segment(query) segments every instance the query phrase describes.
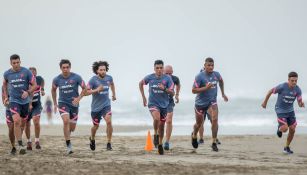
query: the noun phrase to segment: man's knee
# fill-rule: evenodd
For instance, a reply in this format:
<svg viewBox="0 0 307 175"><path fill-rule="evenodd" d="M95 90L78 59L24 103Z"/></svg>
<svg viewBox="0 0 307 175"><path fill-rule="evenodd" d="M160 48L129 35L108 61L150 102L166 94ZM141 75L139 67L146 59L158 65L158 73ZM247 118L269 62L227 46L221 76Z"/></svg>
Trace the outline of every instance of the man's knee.
<svg viewBox="0 0 307 175"><path fill-rule="evenodd" d="M283 125L278 129L282 132L287 132L289 128L288 125L284 124L285 125Z"/></svg>

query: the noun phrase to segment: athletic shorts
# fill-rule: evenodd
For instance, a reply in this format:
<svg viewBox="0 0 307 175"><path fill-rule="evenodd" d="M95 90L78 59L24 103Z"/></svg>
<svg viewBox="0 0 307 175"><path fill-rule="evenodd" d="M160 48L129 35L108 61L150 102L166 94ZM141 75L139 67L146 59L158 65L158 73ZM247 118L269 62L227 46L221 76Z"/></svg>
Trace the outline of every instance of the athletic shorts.
<svg viewBox="0 0 307 175"><path fill-rule="evenodd" d="M29 116L29 104L20 104L13 102L12 101L9 105L10 111L12 115L17 114L19 114L22 119L23 117L23 120L27 120Z"/></svg>
<svg viewBox="0 0 307 175"><path fill-rule="evenodd" d="M77 123L78 118L79 108L77 107L75 107L71 105L69 105L65 103L59 103L58 105L58 109L60 113L61 116L66 115L68 114L70 117L70 122L73 123Z"/></svg>
<svg viewBox="0 0 307 175"><path fill-rule="evenodd" d="M277 112L277 118L279 125L279 127L286 124L286 125L290 126L294 125L295 127L297 124L294 110L293 112L285 113L280 113L278 114Z"/></svg>
<svg viewBox="0 0 307 175"><path fill-rule="evenodd" d="M35 116L41 117L40 116L42 111L42 107L39 103L38 105L33 105L33 107L31 111L29 113L28 121L29 121Z"/></svg>
<svg viewBox="0 0 307 175"><path fill-rule="evenodd" d="M169 103L169 104L167 108L167 113L172 113L174 109L175 105L175 104L176 103L173 102Z"/></svg>
<svg viewBox="0 0 307 175"><path fill-rule="evenodd" d="M166 120L167 112L167 108L161 108L153 105L149 105L148 107L150 112L153 113L151 112L158 111L160 114L160 120L161 122L165 122Z"/></svg>
<svg viewBox="0 0 307 175"><path fill-rule="evenodd" d="M107 106L105 107L101 110L97 112L91 112L92 121L94 125L99 125L102 118L102 117L104 118L108 115L112 115L111 108L111 106Z"/></svg>
<svg viewBox="0 0 307 175"><path fill-rule="evenodd" d="M14 123L11 112L9 109L6 109L6 123L9 124Z"/></svg>

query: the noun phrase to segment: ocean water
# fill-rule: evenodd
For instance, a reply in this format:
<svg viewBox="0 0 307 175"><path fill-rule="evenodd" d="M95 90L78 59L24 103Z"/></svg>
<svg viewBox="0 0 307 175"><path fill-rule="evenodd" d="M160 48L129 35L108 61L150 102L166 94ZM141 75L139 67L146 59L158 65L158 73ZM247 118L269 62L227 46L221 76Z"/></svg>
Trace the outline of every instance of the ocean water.
<svg viewBox="0 0 307 175"><path fill-rule="evenodd" d="M276 115L274 109L276 98L271 99L266 110L261 108L262 99L240 98L235 98L226 103L221 100L218 101L219 107L219 134L228 135L240 135L251 134L255 135L262 134L275 134L277 127ZM115 125L133 126L138 125L144 126L145 125L152 126L152 118L147 108L143 107L140 99L136 99L129 102L123 102L119 101L112 103L113 123ZM173 131L173 135L189 135L191 132L195 122L194 109L194 99L187 99L182 101L175 106L173 121L174 126ZM90 106L91 98L85 98L80 105L80 108L78 124L85 125L91 125ZM307 114L305 109L298 108L297 104L295 104L296 117L298 122L297 133L302 134L307 134ZM58 125L63 124L58 113L53 118L53 123ZM210 133L210 121L205 121L205 134ZM143 135L144 131L134 133L116 133L119 135ZM46 116L43 112L41 119L41 124L48 124ZM5 123L4 115L1 116L0 123ZM3 107L0 108L2 114L5 112ZM104 125L103 120L102 123Z"/></svg>

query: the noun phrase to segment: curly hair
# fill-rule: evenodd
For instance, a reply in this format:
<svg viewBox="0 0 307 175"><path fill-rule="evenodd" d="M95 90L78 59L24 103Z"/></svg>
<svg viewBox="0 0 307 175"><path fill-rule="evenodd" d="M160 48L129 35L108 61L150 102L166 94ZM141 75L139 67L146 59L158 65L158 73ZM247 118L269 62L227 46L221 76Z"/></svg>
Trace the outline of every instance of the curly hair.
<svg viewBox="0 0 307 175"><path fill-rule="evenodd" d="M93 63L92 68L93 71L96 75L97 73L97 72L100 66L105 66L106 68L107 73L109 69L109 65L107 61L97 61Z"/></svg>

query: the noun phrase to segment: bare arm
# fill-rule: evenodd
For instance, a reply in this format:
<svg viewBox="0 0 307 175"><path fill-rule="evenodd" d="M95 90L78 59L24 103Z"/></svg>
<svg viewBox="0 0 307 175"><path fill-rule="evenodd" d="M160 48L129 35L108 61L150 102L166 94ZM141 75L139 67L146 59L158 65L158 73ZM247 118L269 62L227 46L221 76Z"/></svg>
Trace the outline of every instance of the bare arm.
<svg viewBox="0 0 307 175"><path fill-rule="evenodd" d="M112 95L112 100L115 101L116 99L115 85L113 81L110 86L111 87Z"/></svg>
<svg viewBox="0 0 307 175"><path fill-rule="evenodd" d="M273 90L270 90L267 94L263 103L262 102L262 107L265 109L267 106L268 101L273 93Z"/></svg>
<svg viewBox="0 0 307 175"><path fill-rule="evenodd" d="M193 95L194 94L198 94L204 92L208 90L213 86L211 85L213 84L209 83L204 87L193 87L192 90Z"/></svg>
<svg viewBox="0 0 307 175"><path fill-rule="evenodd" d="M228 100L228 98L225 94L224 89L224 82L222 78L219 82L219 86L222 94L222 96L225 102L229 101Z"/></svg>
<svg viewBox="0 0 307 175"><path fill-rule="evenodd" d="M8 90L7 85L8 85L6 80L3 81L2 89L3 87L2 96L2 100L4 105L6 105L8 102Z"/></svg>
<svg viewBox="0 0 307 175"><path fill-rule="evenodd" d="M305 106L304 101L303 103L302 97L299 97L297 100L299 107L304 108Z"/></svg>
<svg viewBox="0 0 307 175"><path fill-rule="evenodd" d="M57 103L58 105L57 100L57 87L53 85L51 90L52 98L54 106L54 113L58 112L57 111Z"/></svg>
<svg viewBox="0 0 307 175"><path fill-rule="evenodd" d="M144 85L143 80L139 82L139 88L143 101L144 108L146 105L147 107L147 101L144 91Z"/></svg>
<svg viewBox="0 0 307 175"><path fill-rule="evenodd" d="M179 85L176 85L176 91L175 95L176 103L179 103L179 95L181 87L181 84L177 84Z"/></svg>
<svg viewBox="0 0 307 175"><path fill-rule="evenodd" d="M45 95L45 91L44 86L45 88L45 82L43 78L41 86L41 95L44 96Z"/></svg>

